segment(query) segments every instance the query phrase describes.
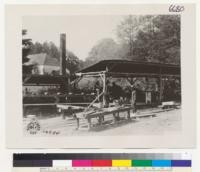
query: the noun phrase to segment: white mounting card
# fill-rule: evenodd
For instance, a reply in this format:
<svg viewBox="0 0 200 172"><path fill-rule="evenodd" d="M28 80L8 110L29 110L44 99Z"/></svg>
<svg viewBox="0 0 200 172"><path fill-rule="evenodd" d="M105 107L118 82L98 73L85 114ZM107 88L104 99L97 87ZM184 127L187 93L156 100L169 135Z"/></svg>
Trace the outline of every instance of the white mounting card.
<svg viewBox="0 0 200 172"><path fill-rule="evenodd" d="M196 33L196 4L155 4L99 5L6 5L6 116L6 139L8 148L194 148L196 144Z"/></svg>

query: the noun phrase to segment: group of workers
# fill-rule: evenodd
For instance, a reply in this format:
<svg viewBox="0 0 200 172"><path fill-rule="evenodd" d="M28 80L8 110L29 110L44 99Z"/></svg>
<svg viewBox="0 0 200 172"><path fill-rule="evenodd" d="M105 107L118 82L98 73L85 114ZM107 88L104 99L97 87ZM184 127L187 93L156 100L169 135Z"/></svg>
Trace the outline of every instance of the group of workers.
<svg viewBox="0 0 200 172"><path fill-rule="evenodd" d="M129 87L127 87L124 89L119 85L114 82L110 83L110 81L107 81L106 94L106 101L108 105L107 105L108 107L110 102L116 103L115 104L120 106L126 104L131 104L131 106L135 109L136 109L136 105L135 107L136 101L136 90L133 86ZM99 82L100 81L97 81L94 87L94 91L98 94L97 95L101 92L102 92L102 88Z"/></svg>

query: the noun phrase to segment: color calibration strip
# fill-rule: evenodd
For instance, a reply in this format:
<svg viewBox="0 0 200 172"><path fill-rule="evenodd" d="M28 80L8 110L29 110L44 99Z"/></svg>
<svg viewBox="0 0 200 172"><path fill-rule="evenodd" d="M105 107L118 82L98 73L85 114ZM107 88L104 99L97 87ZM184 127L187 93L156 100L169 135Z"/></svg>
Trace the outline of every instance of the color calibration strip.
<svg viewBox="0 0 200 172"><path fill-rule="evenodd" d="M143 153L132 153L134 154L126 153L89 153L83 153L79 154L73 153L71 154L14 154L13 159L13 167L191 167L191 156L187 154L173 154L167 153L163 154L155 153L154 154L150 153L145 154Z"/></svg>
<svg viewBox="0 0 200 172"><path fill-rule="evenodd" d="M26 161L15 161L13 166L16 167L191 167L191 160L30 160Z"/></svg>
<svg viewBox="0 0 200 172"><path fill-rule="evenodd" d="M70 160L72 161L68 160L66 162L64 161L62 162L62 166L79 167L191 167L191 160ZM59 160L54 160L52 166L53 164L53 167L61 165Z"/></svg>

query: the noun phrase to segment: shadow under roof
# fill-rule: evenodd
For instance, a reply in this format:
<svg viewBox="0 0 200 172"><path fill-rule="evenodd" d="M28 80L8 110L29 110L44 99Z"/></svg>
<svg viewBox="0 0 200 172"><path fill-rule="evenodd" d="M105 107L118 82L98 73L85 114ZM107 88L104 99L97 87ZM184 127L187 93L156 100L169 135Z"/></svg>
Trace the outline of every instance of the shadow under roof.
<svg viewBox="0 0 200 172"><path fill-rule="evenodd" d="M148 75L169 75L180 76L181 71L180 69L180 65L168 64L159 63L143 62L134 61L122 60L104 60L97 63L79 71L78 73L84 74L97 73L105 72L115 75L119 74L118 75L123 74L143 75L147 76Z"/></svg>
<svg viewBox="0 0 200 172"><path fill-rule="evenodd" d="M67 77L65 77L61 75L51 76L53 75L31 75L27 76L24 76L23 79L23 85L59 85L63 84L67 82Z"/></svg>

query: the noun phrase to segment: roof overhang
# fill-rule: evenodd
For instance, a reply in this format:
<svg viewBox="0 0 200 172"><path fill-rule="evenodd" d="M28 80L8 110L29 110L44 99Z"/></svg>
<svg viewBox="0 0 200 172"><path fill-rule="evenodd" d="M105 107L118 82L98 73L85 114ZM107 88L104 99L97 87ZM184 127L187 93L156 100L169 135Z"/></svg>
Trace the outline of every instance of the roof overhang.
<svg viewBox="0 0 200 172"><path fill-rule="evenodd" d="M140 62L124 60L103 60L105 61L101 61L78 72L75 74L82 76L84 75L97 76L101 74L106 74L107 76L120 77L144 77L148 76L157 77L162 75L163 76L171 76L180 77L181 72L180 67L180 65L168 64L156 63L144 62Z"/></svg>

